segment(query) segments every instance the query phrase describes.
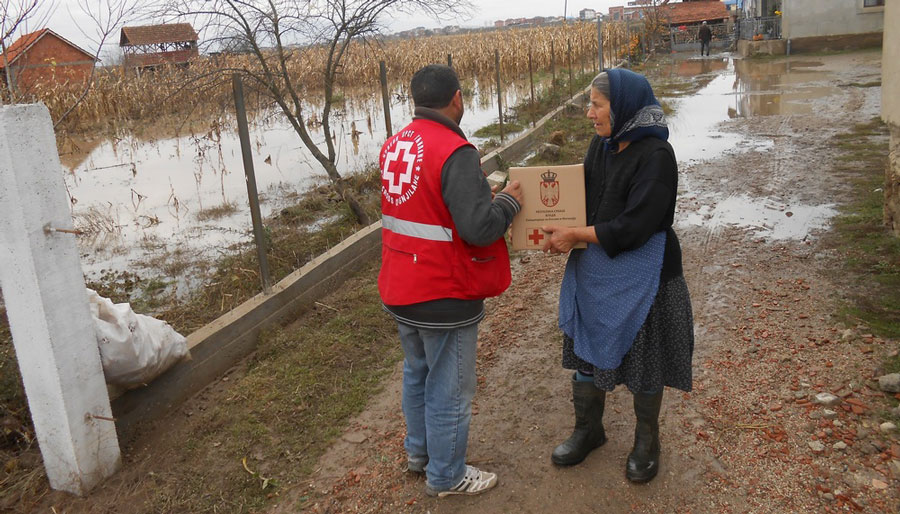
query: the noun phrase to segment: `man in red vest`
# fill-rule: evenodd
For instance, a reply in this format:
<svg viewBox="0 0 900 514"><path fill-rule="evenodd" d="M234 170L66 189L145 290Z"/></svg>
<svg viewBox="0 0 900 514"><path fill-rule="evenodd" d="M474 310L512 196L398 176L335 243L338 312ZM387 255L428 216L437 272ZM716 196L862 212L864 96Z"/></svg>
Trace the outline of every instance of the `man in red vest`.
<svg viewBox="0 0 900 514"><path fill-rule="evenodd" d="M500 295L510 284L509 258L504 235L522 202L521 187L514 181L492 199L492 191L481 168L479 153L458 127L464 111L459 79L451 67L431 64L414 73L410 88L416 108L413 121L385 143L379 156L382 179L382 266L379 276L379 288L384 307L396 319L404 356L402 405L407 425L406 447L409 471L426 473L426 494L433 496L482 493L496 485L497 475L465 464L472 401L476 386L475 367L478 323L484 316L484 298Z"/></svg>

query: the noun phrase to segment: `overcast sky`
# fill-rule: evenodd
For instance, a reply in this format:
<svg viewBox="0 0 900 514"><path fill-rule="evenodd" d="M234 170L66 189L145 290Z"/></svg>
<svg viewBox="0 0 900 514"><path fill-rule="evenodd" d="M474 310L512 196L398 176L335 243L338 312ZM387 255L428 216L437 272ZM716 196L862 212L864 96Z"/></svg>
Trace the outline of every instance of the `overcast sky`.
<svg viewBox="0 0 900 514"><path fill-rule="evenodd" d="M563 0L472 0L476 7L475 13L469 18L446 19L440 22L434 21L421 15L414 17L385 18L383 22L388 28L388 32L396 32L420 26L431 28L447 25L459 25L465 27L481 27L492 24L494 20L518 17L551 16L562 16L565 10L569 17L576 17L581 9L590 8L606 14L610 6L626 4L626 0ZM96 30L92 21L78 8L78 0L56 0L57 6L47 25L51 29L83 48L92 52L96 49L96 45L79 31L79 27L92 34ZM118 30L106 46L106 51L118 44ZM32 24L27 29L36 30L43 27L37 27ZM139 24L151 23L149 20ZM94 4L96 0L87 0Z"/></svg>

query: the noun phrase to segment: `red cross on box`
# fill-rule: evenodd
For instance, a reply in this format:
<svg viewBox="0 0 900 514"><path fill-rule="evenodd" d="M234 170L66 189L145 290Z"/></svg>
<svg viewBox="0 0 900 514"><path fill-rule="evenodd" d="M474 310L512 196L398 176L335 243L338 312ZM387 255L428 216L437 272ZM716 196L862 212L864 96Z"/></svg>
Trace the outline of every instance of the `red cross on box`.
<svg viewBox="0 0 900 514"><path fill-rule="evenodd" d="M545 237L542 232L537 229L533 229L531 234L527 237L532 241L534 245L539 245L541 241Z"/></svg>

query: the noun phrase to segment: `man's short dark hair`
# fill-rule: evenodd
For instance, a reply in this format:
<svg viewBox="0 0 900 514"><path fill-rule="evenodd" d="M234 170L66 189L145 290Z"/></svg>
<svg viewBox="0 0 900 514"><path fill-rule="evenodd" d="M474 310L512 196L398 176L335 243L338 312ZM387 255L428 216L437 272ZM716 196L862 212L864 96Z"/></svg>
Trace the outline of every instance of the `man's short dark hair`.
<svg viewBox="0 0 900 514"><path fill-rule="evenodd" d="M433 64L422 68L413 75L410 86L413 99L416 106L438 109L449 105L453 97L460 88L460 83L456 72L449 66Z"/></svg>

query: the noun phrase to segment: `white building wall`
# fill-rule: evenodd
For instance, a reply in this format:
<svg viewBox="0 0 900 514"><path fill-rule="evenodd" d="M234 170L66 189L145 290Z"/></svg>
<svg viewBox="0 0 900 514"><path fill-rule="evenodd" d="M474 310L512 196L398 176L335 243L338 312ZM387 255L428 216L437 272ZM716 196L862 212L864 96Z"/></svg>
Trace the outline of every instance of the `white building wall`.
<svg viewBox="0 0 900 514"><path fill-rule="evenodd" d="M882 118L887 122L900 127L900 4L900 0L888 0L884 13L884 20L886 29L884 32L882 62Z"/></svg>
<svg viewBox="0 0 900 514"><path fill-rule="evenodd" d="M782 33L784 39L823 36L831 36L882 32L884 28L884 7L864 7L864 0L782 0ZM887 0L887 4L896 0Z"/></svg>
<svg viewBox="0 0 900 514"><path fill-rule="evenodd" d="M889 165L884 186L884 220L889 229L900 238L900 4L900 0L888 0L884 13L885 25L882 59L882 119L889 124L891 136L889 158Z"/></svg>

